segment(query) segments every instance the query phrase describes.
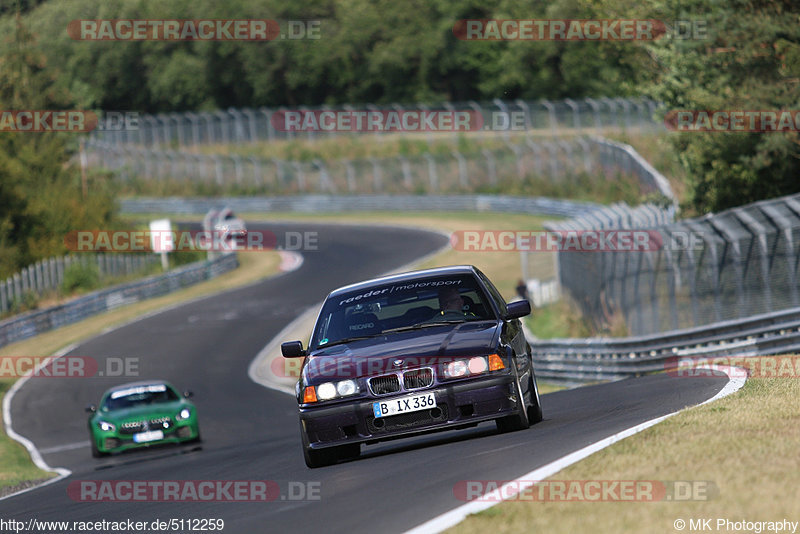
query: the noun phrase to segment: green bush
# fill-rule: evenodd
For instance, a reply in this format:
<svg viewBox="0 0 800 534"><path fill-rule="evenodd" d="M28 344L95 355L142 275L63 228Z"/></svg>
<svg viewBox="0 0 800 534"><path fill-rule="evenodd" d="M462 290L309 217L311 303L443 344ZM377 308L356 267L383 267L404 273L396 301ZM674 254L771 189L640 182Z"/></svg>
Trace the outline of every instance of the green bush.
<svg viewBox="0 0 800 534"><path fill-rule="evenodd" d="M71 293L77 291L88 291L94 289L100 285L100 277L98 267L92 263L82 263L78 262L72 264L66 268L61 288L64 293Z"/></svg>

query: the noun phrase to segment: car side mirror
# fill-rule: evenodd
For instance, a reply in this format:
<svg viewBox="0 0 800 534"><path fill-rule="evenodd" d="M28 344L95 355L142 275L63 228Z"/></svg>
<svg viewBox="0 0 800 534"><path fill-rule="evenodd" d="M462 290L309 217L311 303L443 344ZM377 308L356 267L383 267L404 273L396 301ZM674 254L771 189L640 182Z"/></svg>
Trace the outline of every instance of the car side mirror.
<svg viewBox="0 0 800 534"><path fill-rule="evenodd" d="M97 409L96 405L92 404L89 404L85 409L86 412L89 413L94 413L98 410Z"/></svg>
<svg viewBox="0 0 800 534"><path fill-rule="evenodd" d="M507 317L510 319L517 319L529 315L531 312L531 306L529 300L521 300L513 302L507 304Z"/></svg>
<svg viewBox="0 0 800 534"><path fill-rule="evenodd" d="M190 390L185 390L183 393L184 398L188 398L187 399L194 397L194 393Z"/></svg>
<svg viewBox="0 0 800 534"><path fill-rule="evenodd" d="M306 352L303 348L302 341L289 341L281 344L281 349L282 355L286 358L291 358L302 357L306 356Z"/></svg>

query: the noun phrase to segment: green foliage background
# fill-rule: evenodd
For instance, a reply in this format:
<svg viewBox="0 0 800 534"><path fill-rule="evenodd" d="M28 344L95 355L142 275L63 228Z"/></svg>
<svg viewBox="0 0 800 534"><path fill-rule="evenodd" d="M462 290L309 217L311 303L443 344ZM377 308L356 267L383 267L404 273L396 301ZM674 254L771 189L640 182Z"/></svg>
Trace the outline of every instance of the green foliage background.
<svg viewBox="0 0 800 534"><path fill-rule="evenodd" d="M665 109L800 109L800 3L792 0L411 0L400 2L385 0L174 0L167 3L153 0L0 0L0 89L2 109L85 109L160 112L246 107L439 101L647 95L665 103ZM0 278L41 257L63 251L62 235L71 229L113 225L115 187L108 176L89 175L87 196L83 196L80 173L74 165L77 144L74 136L1 133L0 138ZM800 151L797 132L763 134L688 132L669 136L690 180L686 214L704 213L797 191ZM66 32L68 22L78 19L123 19L255 18L320 21L320 39L261 42L147 42L75 41ZM643 19L703 21L709 35L704 39L660 39L654 42L535 42L461 41L452 34L453 23L465 18L524 19Z"/></svg>

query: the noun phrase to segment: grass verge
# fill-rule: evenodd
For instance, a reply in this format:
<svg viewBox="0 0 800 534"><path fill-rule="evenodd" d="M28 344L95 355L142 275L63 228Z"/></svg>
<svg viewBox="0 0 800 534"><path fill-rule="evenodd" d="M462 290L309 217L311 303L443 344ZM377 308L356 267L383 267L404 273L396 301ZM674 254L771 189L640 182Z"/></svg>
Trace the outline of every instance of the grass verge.
<svg viewBox="0 0 800 534"><path fill-rule="evenodd" d="M676 532L674 521L683 519L689 532L689 519L711 518L715 527L717 518L754 521L800 520L799 476L797 468L797 451L800 446L800 380L793 378L751 378L739 392L708 405L692 408L642 432L601 451L551 477L558 481L614 480L705 481L709 489L705 498L686 502L669 501L653 502L505 502L468 518L448 531L466 534L490 531L497 533L526 531L570 534L587 531L589 524L592 532Z"/></svg>

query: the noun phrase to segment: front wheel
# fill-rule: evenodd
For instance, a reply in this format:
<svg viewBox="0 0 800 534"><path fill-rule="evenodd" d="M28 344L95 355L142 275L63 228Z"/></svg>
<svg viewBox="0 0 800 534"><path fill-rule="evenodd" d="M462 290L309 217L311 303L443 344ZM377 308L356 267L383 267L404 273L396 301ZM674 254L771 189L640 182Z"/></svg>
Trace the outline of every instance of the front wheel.
<svg viewBox="0 0 800 534"><path fill-rule="evenodd" d="M305 432L301 429L301 436L304 458L307 467L312 468L322 467L335 464L341 459L354 459L360 457L360 444L351 444L317 450L311 448L308 441Z"/></svg>
<svg viewBox="0 0 800 534"><path fill-rule="evenodd" d="M335 453L335 449L330 449L314 450L307 446L304 446L304 459L308 468L317 468L335 464L338 459Z"/></svg>
<svg viewBox="0 0 800 534"><path fill-rule="evenodd" d="M538 386L533 371L531 371L530 397L531 403L528 409L528 418L531 424L535 424L543 420L543 413L539 397Z"/></svg>
<svg viewBox="0 0 800 534"><path fill-rule="evenodd" d="M496 425L499 432L503 433L527 429L531 426L528 414L528 409L519 383L519 379L515 379L515 384L517 392L518 406L517 413L506 416L495 420Z"/></svg>
<svg viewBox="0 0 800 534"><path fill-rule="evenodd" d="M93 457L96 458L101 458L109 455L109 453L100 451L97 446L96 441L92 435L91 438L91 452Z"/></svg>

